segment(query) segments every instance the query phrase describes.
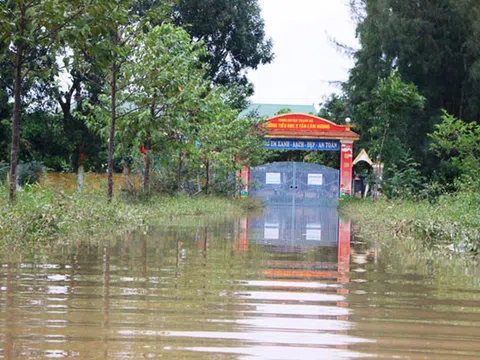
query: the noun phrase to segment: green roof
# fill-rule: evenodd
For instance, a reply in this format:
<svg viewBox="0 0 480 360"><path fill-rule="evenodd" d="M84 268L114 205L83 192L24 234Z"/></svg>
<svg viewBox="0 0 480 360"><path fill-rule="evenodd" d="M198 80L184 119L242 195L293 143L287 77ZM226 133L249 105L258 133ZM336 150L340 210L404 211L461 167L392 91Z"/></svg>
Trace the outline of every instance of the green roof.
<svg viewBox="0 0 480 360"><path fill-rule="evenodd" d="M240 113L240 117L245 116L252 112L256 112L260 116L272 117L276 115L280 110L289 109L291 113L297 113L316 114L317 112L314 105L302 105L280 104L250 104L245 110Z"/></svg>

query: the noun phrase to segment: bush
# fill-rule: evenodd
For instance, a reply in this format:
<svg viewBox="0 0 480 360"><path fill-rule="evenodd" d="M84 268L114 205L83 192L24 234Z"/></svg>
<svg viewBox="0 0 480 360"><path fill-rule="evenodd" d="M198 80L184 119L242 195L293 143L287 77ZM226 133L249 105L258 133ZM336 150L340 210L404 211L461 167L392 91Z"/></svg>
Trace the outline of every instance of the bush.
<svg viewBox="0 0 480 360"><path fill-rule="evenodd" d="M419 169L418 171L419 164L415 162L410 157L406 156L405 159L400 160L398 168L395 164L385 172L385 180L383 184L382 189L387 197L391 199L412 199L416 200L421 199L426 195L425 190L425 178L421 175Z"/></svg>
<svg viewBox="0 0 480 360"><path fill-rule="evenodd" d="M33 161L28 163L20 163L18 170L18 182L20 186L33 185L39 182L41 177L45 173L45 169L44 165L40 162L36 161Z"/></svg>
<svg viewBox="0 0 480 360"><path fill-rule="evenodd" d="M441 123L435 125L435 131L428 136L433 140L430 147L442 162L442 167L446 172L447 178L453 175L456 178L469 177L475 179L480 176L480 150L478 145L480 142L480 125L474 122L468 123L456 118L444 111Z"/></svg>

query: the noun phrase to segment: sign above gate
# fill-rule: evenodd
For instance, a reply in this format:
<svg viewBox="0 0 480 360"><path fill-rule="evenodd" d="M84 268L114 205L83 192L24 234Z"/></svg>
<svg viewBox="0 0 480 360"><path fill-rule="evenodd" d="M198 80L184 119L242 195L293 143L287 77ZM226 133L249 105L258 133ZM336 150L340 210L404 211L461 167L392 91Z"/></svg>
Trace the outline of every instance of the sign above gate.
<svg viewBox="0 0 480 360"><path fill-rule="evenodd" d="M273 138L300 138L325 139L348 140L359 140L359 135L350 130L350 125L339 125L325 119L311 115L305 114L285 114L283 115L276 116L268 120L266 125L267 133L266 137Z"/></svg>
<svg viewBox="0 0 480 360"><path fill-rule="evenodd" d="M267 138L265 146L267 149L284 150L295 150L318 151L336 151L340 150L340 141L336 140L328 140L306 139L295 139Z"/></svg>

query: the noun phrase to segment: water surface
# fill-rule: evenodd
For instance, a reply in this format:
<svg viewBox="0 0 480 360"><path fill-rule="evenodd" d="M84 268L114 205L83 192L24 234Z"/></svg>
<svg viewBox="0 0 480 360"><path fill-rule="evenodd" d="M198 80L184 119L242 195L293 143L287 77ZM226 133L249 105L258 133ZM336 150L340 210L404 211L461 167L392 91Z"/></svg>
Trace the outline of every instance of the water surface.
<svg viewBox="0 0 480 360"><path fill-rule="evenodd" d="M13 359L57 358L110 359L168 358L173 359L340 359L366 358L405 359L480 359L480 289L478 268L471 266L458 271L443 271L435 264L418 265L413 259L414 255L378 249L371 243L351 240L351 222L339 218L335 209L310 207L292 208L269 208L263 215L225 221L192 221L189 226L137 230L116 238L70 244L13 262L8 253L0 256L0 358Z"/></svg>

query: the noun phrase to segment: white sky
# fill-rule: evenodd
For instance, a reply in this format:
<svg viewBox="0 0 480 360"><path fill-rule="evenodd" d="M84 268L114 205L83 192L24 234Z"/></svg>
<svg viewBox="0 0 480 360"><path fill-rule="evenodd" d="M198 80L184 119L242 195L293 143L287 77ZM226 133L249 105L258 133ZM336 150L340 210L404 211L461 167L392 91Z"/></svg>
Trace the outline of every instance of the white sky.
<svg viewBox="0 0 480 360"><path fill-rule="evenodd" d="M351 18L347 0L259 0L265 22L266 35L273 40L275 59L271 64L260 66L257 70L249 72L249 78L255 86L255 94L250 100L255 103L290 104L313 104L318 105L324 97L334 92L339 92L339 88L328 82L335 81L345 81L348 77L348 70L353 66L353 62L348 56L341 53L332 42L331 37L339 42L351 46L358 47L358 42L355 37L355 26Z"/></svg>

